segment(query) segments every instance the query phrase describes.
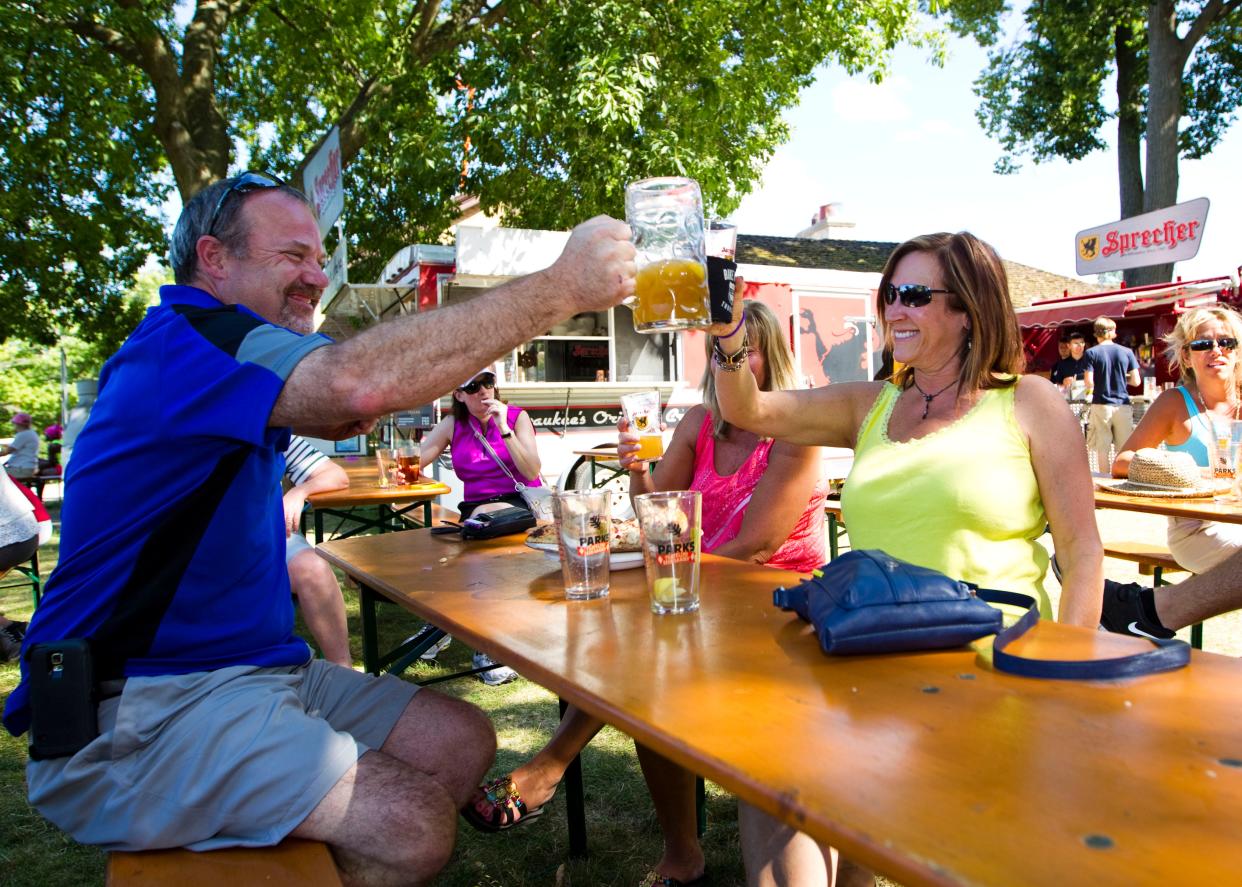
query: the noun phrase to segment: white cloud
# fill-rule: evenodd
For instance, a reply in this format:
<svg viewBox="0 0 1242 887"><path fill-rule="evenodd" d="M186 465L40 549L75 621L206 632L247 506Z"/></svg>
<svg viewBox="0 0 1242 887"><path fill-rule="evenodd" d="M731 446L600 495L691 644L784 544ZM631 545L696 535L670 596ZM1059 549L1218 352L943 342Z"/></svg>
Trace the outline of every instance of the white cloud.
<svg viewBox="0 0 1242 887"><path fill-rule="evenodd" d="M893 76L878 84L857 80L849 80L839 83L833 88L831 97L834 114L838 120L849 123L872 122L895 122L908 120L912 113L904 96L910 92L910 83L905 77Z"/></svg>

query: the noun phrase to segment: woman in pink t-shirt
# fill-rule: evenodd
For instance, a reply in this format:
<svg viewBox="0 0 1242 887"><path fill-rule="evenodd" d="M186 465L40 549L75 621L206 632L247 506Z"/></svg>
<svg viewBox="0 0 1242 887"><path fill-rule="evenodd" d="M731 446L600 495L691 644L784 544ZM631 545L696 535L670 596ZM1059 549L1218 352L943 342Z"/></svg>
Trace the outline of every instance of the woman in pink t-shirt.
<svg viewBox="0 0 1242 887"><path fill-rule="evenodd" d="M664 455L651 474L646 463L633 462L639 439L622 423L619 450L621 464L629 469L631 495L655 491L693 489L702 492L703 550L727 557L808 573L825 563L824 508L826 485L821 476L822 450L763 439L717 419L715 373L725 372L710 359L713 339L707 336L709 360L702 384L704 405L692 408L680 422ZM602 726L601 722L570 705L550 743L524 765L482 787L462 814L473 825L485 831L503 830L538 815L554 793L568 765ZM664 837L664 854L644 883L656 887L684 887L706 883L704 857L697 838L693 774L639 745L638 751ZM764 304L748 300L745 306L749 364L762 390L797 387L791 355L776 315Z"/></svg>

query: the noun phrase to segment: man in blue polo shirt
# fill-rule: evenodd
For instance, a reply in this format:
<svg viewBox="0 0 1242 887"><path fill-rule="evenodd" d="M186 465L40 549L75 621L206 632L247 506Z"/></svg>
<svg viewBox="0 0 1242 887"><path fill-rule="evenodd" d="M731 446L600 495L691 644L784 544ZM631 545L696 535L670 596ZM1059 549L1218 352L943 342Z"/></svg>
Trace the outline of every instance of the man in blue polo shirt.
<svg viewBox="0 0 1242 887"><path fill-rule="evenodd" d="M1086 351L1087 364L1084 379L1088 388L1093 389L1092 400L1088 415L1087 438L1088 447L1097 454L1097 471L1110 475L1112 467L1111 446L1119 452L1133 429L1133 419L1127 387L1141 384L1138 362L1132 350L1115 343L1116 323L1110 318L1101 316L1094 321L1093 330L1098 343Z"/></svg>
<svg viewBox="0 0 1242 887"><path fill-rule="evenodd" d="M318 437L345 437L370 428L379 415L430 401L503 353L578 312L607 309L633 291L634 253L625 224L601 216L576 228L553 266L458 306L384 323L343 343L290 331L306 325L327 282L316 219L301 193L269 177L249 173L208 186L186 204L169 251L176 280L101 373L99 397L68 466L59 563L27 632L26 647L69 638L88 639L100 688L99 736L73 753L31 759L27 773L31 804L77 840L114 849L269 845L291 835L329 842L347 879L376 883L423 883L447 862L455 839L456 814L494 758L495 733L478 708L389 677L375 678L311 658L307 644L294 635L279 481L292 426ZM33 694L25 661L22 682L7 699L3 723L15 735L51 720L59 713Z"/></svg>

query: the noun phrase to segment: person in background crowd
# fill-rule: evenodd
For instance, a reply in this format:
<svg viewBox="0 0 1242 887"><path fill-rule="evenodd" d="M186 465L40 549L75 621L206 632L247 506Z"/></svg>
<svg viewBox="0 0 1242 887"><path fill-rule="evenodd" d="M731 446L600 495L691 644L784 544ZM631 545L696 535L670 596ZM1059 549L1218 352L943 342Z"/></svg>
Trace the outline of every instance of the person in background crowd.
<svg viewBox="0 0 1242 887"><path fill-rule="evenodd" d="M62 427L58 424L48 425L44 430L44 437L47 442L47 459L38 459L38 473L42 475L57 476L62 473L61 457L62 445L60 441L62 436Z"/></svg>
<svg viewBox="0 0 1242 887"><path fill-rule="evenodd" d="M1095 628L1099 620L1103 553L1095 521L1091 482L1084 450L1064 445L1077 434L1074 419L1057 388L1038 376L1021 375L1025 361L1004 267L993 249L967 232L924 235L903 243L889 256L878 287L876 307L884 338L901 368L888 383L835 384L807 391L761 391L747 361L743 336L717 333L717 396L724 419L738 427L791 444L853 447L856 455L840 501L853 548L883 550L896 557L986 587L1026 592L1039 599L1045 616L1051 612L1043 581L1049 557L1037 540L1050 524L1064 578L1059 621ZM750 884L869 884L873 874L841 859L833 881L834 852L744 802L739 809L742 843Z"/></svg>
<svg viewBox="0 0 1242 887"><path fill-rule="evenodd" d="M378 416L428 403L471 372L578 312L606 310L634 293L635 255L628 225L600 216L575 228L552 266L493 289L469 302L378 324L341 343L291 330L312 317L327 282L318 223L306 196L271 176L249 172L206 186L184 205L169 250L176 279L101 373L98 398L68 464L60 559L26 633L26 645L71 638L88 639L99 689L98 736L71 754L29 760L25 776L31 805L75 840L121 850L274 845L288 836L327 842L348 884L425 884L452 856L459 811L495 757L495 732L484 713L469 704L388 676L376 678L311 658L307 644L295 636L279 485L291 428L322 439L345 439L372 429ZM36 695L26 670L5 704L4 725L15 736L29 731L32 715L55 720L61 711Z"/></svg>
<svg viewBox="0 0 1242 887"><path fill-rule="evenodd" d="M0 456L9 456L5 468L10 477L23 480L32 478L38 470L38 461L39 439L37 433L31 428L32 418L27 412L16 412L11 419L12 423L17 430L10 444L0 446Z"/></svg>
<svg viewBox="0 0 1242 887"><path fill-rule="evenodd" d="M1085 355L1086 347L1085 335L1080 332L1073 332L1059 345L1064 345L1067 353L1062 355L1052 370L1050 377L1052 383L1060 386L1064 389L1069 389L1075 381L1084 381L1088 365Z"/></svg>
<svg viewBox="0 0 1242 887"><path fill-rule="evenodd" d="M1087 367L1084 376L1085 386L1093 391L1088 415L1087 444L1097 455L1097 470L1107 473L1111 464L1111 451L1114 446L1119 453L1133 429L1133 419L1127 387L1141 384L1138 363L1133 351L1114 342L1117 324L1111 319L1103 316L1096 319L1093 328L1098 344L1086 350Z"/></svg>
<svg viewBox="0 0 1242 887"><path fill-rule="evenodd" d="M314 493L347 488L349 484L347 473L299 435L293 435L285 455L285 474L291 485L283 496L286 536L286 561L293 595L297 598L306 624L326 660L348 668L352 667L344 602L336 576L327 561L318 555L299 531L300 520L307 498Z"/></svg>
<svg viewBox="0 0 1242 887"><path fill-rule="evenodd" d="M45 538L41 538L45 523L48 537L50 536L51 524L40 502L38 512L33 504L38 500L6 474L0 471L0 575L30 560ZM26 623L12 620L0 612L0 657L9 662L18 658L27 627Z"/></svg>
<svg viewBox="0 0 1242 887"><path fill-rule="evenodd" d="M489 369L477 372L453 391L452 413L444 417L423 439L420 446L420 473L427 471L450 444L453 470L464 486L464 498L457 508L463 521L481 508L485 511L500 506L529 507L516 486L517 480L527 487L541 487L540 462L533 423L525 411L507 404L501 399L495 372ZM490 686L502 685L516 679L518 674L506 666L497 664L485 653L477 651L472 655L472 667L485 670L478 673L479 679ZM428 653L435 655L450 642L446 634Z"/></svg>
<svg viewBox="0 0 1242 887"><path fill-rule="evenodd" d="M1216 306L1195 309L1181 315L1173 331L1166 338L1170 370L1181 375L1182 384L1159 395L1122 446L1110 469L1114 477L1126 477L1136 450L1164 445L1167 450L1188 452L1200 467L1211 467L1215 443L1214 423L1227 423L1242 417L1242 364L1238 349L1242 336L1242 317L1228 307ZM1242 525L1169 517L1167 539L1170 552L1181 567L1196 573L1206 572L1242 547Z"/></svg>

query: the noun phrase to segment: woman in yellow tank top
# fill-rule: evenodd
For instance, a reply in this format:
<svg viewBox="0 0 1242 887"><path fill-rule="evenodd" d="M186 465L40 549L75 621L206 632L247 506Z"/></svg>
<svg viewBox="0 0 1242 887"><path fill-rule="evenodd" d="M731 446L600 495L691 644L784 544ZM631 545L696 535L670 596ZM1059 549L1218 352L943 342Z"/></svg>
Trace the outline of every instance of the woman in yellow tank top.
<svg viewBox="0 0 1242 887"><path fill-rule="evenodd" d="M1103 584L1102 549L1094 518L1092 485L1081 431L1055 386L1040 377L1021 375L1024 359L1004 268L991 246L964 232L924 235L901 244L887 260L875 301L885 342L901 367L890 383L837 383L808 391L759 391L750 372L733 355L746 347L741 332L729 337L730 325L717 326L717 366L737 371L717 373L718 399L724 419L741 428L791 443L855 448L855 460L842 497L843 514L853 547L882 549L895 556L986 587L1028 592L1040 598L1045 615L1051 615L1043 583L1048 556L1035 539L1050 525L1063 579L1058 620L1093 628L1098 625ZM744 804L740 818L744 854L752 879L774 878L773 872L798 873L789 883L826 882L831 860L828 850ZM837 885L869 884L872 874L841 861Z"/></svg>

